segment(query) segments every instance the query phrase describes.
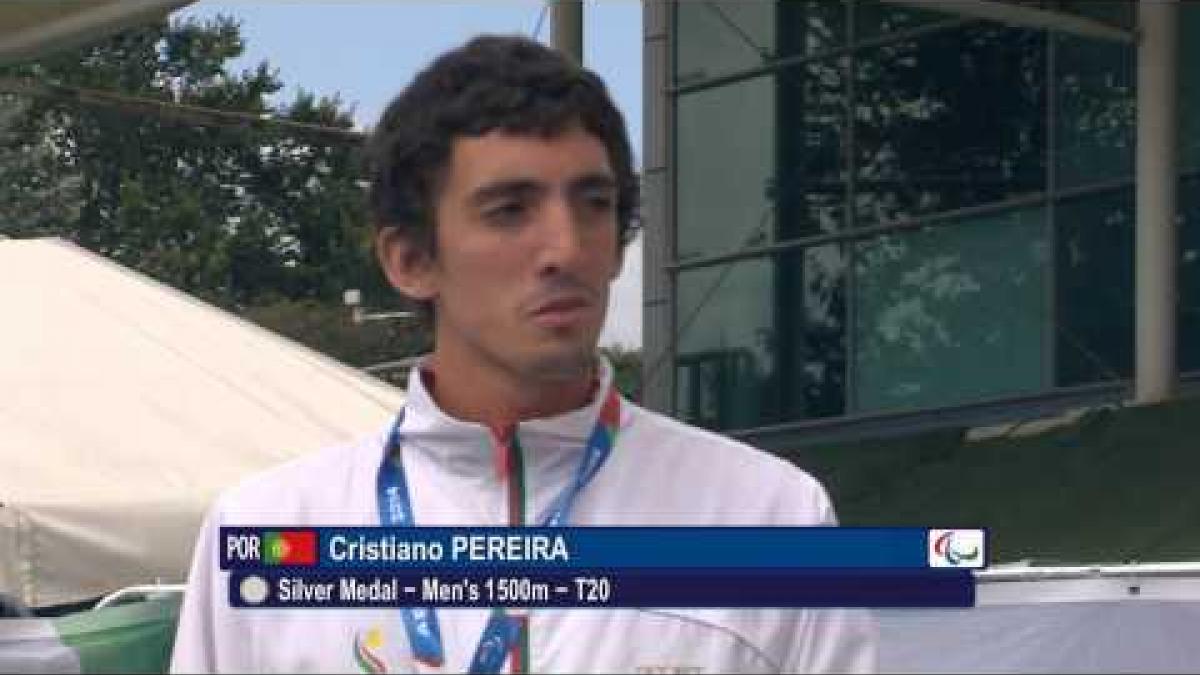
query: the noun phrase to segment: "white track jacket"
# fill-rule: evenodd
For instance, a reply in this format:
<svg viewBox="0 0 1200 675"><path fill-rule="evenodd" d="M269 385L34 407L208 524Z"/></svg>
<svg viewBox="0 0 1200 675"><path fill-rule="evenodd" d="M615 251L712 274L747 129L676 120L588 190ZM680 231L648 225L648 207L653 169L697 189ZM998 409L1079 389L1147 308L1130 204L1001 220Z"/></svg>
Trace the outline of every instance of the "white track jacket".
<svg viewBox="0 0 1200 675"><path fill-rule="evenodd" d="M389 429L384 431L360 444L313 454L254 477L222 495L210 510L197 542L173 655L172 672L364 672L368 665L389 672L417 672L397 609L232 609L228 603L228 573L218 569L218 528L222 526L378 526L375 482ZM532 672L749 673L802 672L870 672L876 668L876 626L867 610L723 609L554 609L529 612L529 656ZM836 519L826 492L815 479L787 462L717 434L690 427L622 400L620 431L610 457L575 501L572 525L658 526L833 525ZM414 368L404 414L402 458L417 524L435 526L509 525L511 481L499 471L492 433L485 427L451 418L439 409ZM541 514L573 478L603 397L599 394L590 406L555 417L522 422L518 428L526 484L525 513ZM466 672L489 612L484 609L442 609L438 611L448 673ZM604 363L601 394L612 381L611 367ZM369 650L369 660L355 650Z"/></svg>

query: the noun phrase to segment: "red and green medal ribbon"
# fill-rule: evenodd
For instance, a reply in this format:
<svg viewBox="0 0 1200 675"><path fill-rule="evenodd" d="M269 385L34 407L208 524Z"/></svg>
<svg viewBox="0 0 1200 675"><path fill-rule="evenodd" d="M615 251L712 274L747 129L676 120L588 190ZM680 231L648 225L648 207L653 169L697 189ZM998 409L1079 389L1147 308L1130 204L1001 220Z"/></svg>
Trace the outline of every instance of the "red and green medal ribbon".
<svg viewBox="0 0 1200 675"><path fill-rule="evenodd" d="M609 387L597 420L585 446L582 460L571 483L555 498L541 521L544 527L562 527L569 523L571 511L579 495L603 465L615 445L620 419L620 400L615 388ZM470 673L498 673L510 651L514 656L514 669L518 672L529 672L529 637L527 617L513 617L502 608L495 608L489 616L469 668ZM403 410L391 432L377 478L377 501L381 525L392 527L412 527L415 522L401 459ZM441 667L446 659L435 609L426 607L401 608L402 621L416 661L430 667ZM515 432L508 447L511 460L509 476L515 488L510 494L510 520L516 524L525 524L526 487L522 453Z"/></svg>

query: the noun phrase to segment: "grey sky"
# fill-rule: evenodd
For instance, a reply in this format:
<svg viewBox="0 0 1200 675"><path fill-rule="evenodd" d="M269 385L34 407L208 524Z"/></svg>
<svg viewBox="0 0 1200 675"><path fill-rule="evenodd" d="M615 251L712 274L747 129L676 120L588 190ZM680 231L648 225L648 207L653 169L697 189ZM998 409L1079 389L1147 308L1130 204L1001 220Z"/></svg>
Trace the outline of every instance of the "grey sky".
<svg viewBox="0 0 1200 675"><path fill-rule="evenodd" d="M361 127L371 127L389 99L433 57L479 33L517 33L533 35L544 2L511 0L482 2L445 1L308 2L262 1L221 2L203 0L178 12L182 16L211 17L221 13L240 19L248 50L234 68L250 68L264 60L271 62L287 86L280 96L290 100L300 87L318 95L340 94L343 101L354 106L356 120ZM639 163L642 143L642 7L636 0L594 0L585 3L585 63L604 78L626 119ZM609 318L601 338L602 343L641 346L641 240L630 247L623 273L614 286ZM550 19L548 10L537 35L544 43L550 39Z"/></svg>

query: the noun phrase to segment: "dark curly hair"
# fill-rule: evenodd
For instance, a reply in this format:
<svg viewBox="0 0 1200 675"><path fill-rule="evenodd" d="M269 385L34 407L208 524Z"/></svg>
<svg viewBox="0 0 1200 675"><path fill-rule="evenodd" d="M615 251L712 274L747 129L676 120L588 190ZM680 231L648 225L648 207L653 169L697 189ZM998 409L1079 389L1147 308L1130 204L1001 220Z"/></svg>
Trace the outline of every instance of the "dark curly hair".
<svg viewBox="0 0 1200 675"><path fill-rule="evenodd" d="M638 227L639 183L632 164L632 153L624 121L601 79L565 56L537 42L518 36L481 36L439 57L388 105L367 143L370 215L377 229L395 228L420 250L436 256L435 201L456 137L479 137L495 130L552 137L576 123L603 143L616 176L618 240L622 249L634 236Z"/></svg>

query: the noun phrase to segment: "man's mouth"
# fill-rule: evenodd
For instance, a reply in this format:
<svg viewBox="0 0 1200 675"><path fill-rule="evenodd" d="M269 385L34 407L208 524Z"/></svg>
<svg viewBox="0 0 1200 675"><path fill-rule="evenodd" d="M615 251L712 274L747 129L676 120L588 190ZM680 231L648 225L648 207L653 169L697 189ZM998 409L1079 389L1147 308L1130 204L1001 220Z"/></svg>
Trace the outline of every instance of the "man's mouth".
<svg viewBox="0 0 1200 675"><path fill-rule="evenodd" d="M544 328L561 328L575 325L585 320L591 311L592 304L586 297L579 295L573 295L553 298L535 305L531 313L534 323Z"/></svg>

